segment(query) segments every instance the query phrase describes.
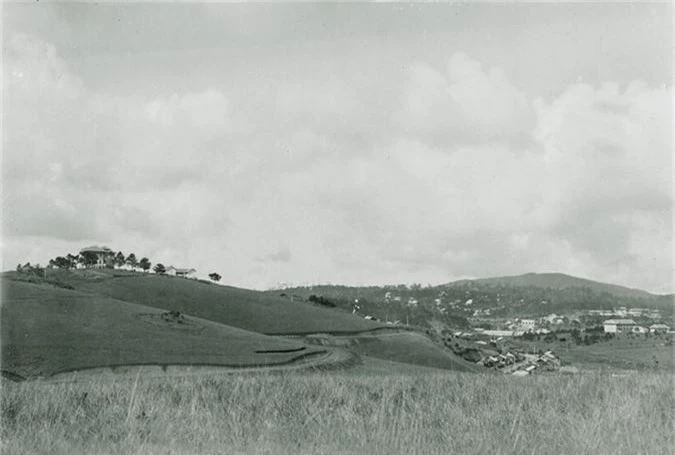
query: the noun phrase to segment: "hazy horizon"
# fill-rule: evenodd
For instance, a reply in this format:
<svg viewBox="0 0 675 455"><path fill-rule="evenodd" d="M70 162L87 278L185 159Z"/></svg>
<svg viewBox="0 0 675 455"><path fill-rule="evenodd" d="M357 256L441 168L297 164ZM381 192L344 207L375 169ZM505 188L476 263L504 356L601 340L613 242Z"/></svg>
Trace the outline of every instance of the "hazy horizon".
<svg viewBox="0 0 675 455"><path fill-rule="evenodd" d="M202 276L217 271L227 284L263 290L284 283L367 285L405 283L440 284L458 279L554 272L660 293L673 293L673 12L671 3L445 4L52 4L2 4L3 38L2 270L12 270L17 263L40 262L95 244L180 267L194 267Z"/></svg>

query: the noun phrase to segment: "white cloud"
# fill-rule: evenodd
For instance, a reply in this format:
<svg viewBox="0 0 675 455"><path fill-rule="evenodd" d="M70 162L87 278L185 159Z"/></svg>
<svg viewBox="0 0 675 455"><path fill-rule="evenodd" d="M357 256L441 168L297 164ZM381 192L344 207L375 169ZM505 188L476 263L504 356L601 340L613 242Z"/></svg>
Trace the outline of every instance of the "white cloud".
<svg viewBox="0 0 675 455"><path fill-rule="evenodd" d="M25 255L65 253L56 247L74 250L82 243L111 243L111 247L149 256L153 262L195 267L204 272L219 271L230 283L263 287L277 282L327 281L353 283L446 281L456 277L557 270L657 290L669 290L672 283L672 139L671 88L654 88L636 82L623 89L609 83L598 88L576 83L551 100L529 100L499 68L490 68L461 53L453 56L444 67L421 62L409 66L405 83L378 91L374 82L356 88L339 80L282 80L235 102L222 87L208 86L147 98L98 92L73 73L52 46L24 35L9 40L3 62L5 131L3 147L3 253L13 263L32 259Z"/></svg>
<svg viewBox="0 0 675 455"><path fill-rule="evenodd" d="M444 70L439 70L426 63L416 63L409 68L409 79L403 95L403 109L399 120L403 128L412 135L421 135L437 142L468 144L513 141L519 143L526 139L533 125L534 117L530 104L522 92L511 84L502 70L495 68L484 70L481 64L459 52L450 58Z"/></svg>
<svg viewBox="0 0 675 455"><path fill-rule="evenodd" d="M70 70L51 45L29 36L16 35L8 41L3 62L4 129L3 158L3 230L5 259L21 261L27 251L52 251L49 245L67 243L74 252L78 249L77 243L106 242L117 248L135 248L158 252L168 244L185 249L188 239L196 237L204 241L222 233L228 223L227 210L219 190L222 185L210 186L209 179L226 165L228 158L224 152L230 131L230 105L223 93L213 89L147 100L129 96L102 94L90 90Z"/></svg>

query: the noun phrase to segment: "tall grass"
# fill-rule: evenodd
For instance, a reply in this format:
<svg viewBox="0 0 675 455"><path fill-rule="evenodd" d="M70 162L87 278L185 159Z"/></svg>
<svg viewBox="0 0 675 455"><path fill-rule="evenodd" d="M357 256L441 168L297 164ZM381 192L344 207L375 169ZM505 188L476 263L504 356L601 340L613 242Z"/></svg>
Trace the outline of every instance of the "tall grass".
<svg viewBox="0 0 675 455"><path fill-rule="evenodd" d="M288 374L182 378L154 380L134 379L114 382L2 384L2 453L89 454L372 454L655 454L668 453L673 444L673 408L672 376L644 372L617 378L607 375L556 376L519 378L448 373L435 375L359 376L326 373L303 375Z"/></svg>

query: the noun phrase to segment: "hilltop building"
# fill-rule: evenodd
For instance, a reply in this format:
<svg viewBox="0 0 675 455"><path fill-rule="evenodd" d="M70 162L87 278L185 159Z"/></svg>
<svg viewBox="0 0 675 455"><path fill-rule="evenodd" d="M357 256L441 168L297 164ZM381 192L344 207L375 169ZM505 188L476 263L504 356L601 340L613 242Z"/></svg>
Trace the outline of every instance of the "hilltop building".
<svg viewBox="0 0 675 455"><path fill-rule="evenodd" d="M186 278L192 278L196 270L192 268L177 268L173 266L169 266L166 270L166 274L173 276L181 277Z"/></svg>
<svg viewBox="0 0 675 455"><path fill-rule="evenodd" d="M89 263L85 262L85 266L88 267L98 268L113 267L114 252L109 248L105 246L92 246L80 249L80 255L91 258Z"/></svg>
<svg viewBox="0 0 675 455"><path fill-rule="evenodd" d="M634 320L630 319L612 319L604 321L603 325L605 333L628 333L633 331L636 324Z"/></svg>

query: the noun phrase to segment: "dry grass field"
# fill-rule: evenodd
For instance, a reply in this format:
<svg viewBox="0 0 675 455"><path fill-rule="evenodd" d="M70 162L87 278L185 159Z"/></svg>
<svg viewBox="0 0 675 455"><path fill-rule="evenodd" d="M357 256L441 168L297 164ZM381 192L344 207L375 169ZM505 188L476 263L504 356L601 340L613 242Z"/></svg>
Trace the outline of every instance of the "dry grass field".
<svg viewBox="0 0 675 455"><path fill-rule="evenodd" d="M673 445L673 401L672 375L639 373L619 377L610 375L544 376L521 378L443 372L432 374L425 368L423 374L369 374L366 367L356 374L352 371L328 373L243 375L192 378L134 379L72 383L27 382L2 384L2 454L371 454L666 454Z"/></svg>

